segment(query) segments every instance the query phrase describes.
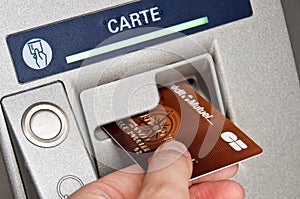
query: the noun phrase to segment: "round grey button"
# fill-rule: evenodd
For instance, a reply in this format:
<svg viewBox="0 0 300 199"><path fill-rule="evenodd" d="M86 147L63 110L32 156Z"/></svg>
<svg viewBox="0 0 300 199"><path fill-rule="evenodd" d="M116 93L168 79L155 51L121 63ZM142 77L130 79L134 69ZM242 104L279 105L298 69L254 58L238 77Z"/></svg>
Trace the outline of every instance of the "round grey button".
<svg viewBox="0 0 300 199"><path fill-rule="evenodd" d="M60 118L53 112L49 110L40 110L33 114L30 121L30 127L33 133L38 137L46 140L55 138L60 132L62 126Z"/></svg>
<svg viewBox="0 0 300 199"><path fill-rule="evenodd" d="M34 144L38 146L45 147L51 147L55 146L59 144L66 138L68 130L68 121L66 116L64 112L60 108L55 105L48 103L38 103L28 108L24 114L22 120L22 125L23 131L28 140Z"/></svg>

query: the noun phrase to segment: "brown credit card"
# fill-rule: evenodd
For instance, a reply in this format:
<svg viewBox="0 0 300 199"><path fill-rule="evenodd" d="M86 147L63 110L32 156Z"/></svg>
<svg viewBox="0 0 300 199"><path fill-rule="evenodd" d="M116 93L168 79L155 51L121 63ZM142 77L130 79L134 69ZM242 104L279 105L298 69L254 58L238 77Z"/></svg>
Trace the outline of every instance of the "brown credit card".
<svg viewBox="0 0 300 199"><path fill-rule="evenodd" d="M186 82L181 82L165 87L159 88L160 101L158 106L153 110L108 124L103 126L104 131L110 135L116 143L128 153L131 158L145 170L147 170L149 157L153 155L154 151L163 143L175 139L185 144L191 154L193 161L193 169L192 180L204 175L260 154L262 153L262 149L242 131L216 109Z"/></svg>

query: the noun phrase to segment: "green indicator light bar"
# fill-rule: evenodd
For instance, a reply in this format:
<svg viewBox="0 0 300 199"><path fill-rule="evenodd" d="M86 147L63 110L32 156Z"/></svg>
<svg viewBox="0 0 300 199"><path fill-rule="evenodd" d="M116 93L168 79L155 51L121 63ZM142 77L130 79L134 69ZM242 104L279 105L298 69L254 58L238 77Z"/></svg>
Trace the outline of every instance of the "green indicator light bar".
<svg viewBox="0 0 300 199"><path fill-rule="evenodd" d="M200 18L190 21L186 22L166 28L149 33L128 39L118 42L107 45L90 50L82 52L72 55L66 57L66 60L68 64L83 60L89 58L90 58L110 52L138 44L149 41L176 33L182 31L190 29L210 23L207 16L204 17Z"/></svg>

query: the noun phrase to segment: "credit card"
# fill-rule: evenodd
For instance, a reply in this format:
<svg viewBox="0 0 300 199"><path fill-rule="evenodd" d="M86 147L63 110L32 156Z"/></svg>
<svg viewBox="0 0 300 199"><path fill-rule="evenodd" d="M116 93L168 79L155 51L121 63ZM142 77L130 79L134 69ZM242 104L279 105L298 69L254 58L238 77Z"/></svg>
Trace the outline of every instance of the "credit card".
<svg viewBox="0 0 300 199"><path fill-rule="evenodd" d="M229 166L258 155L262 153L262 148L260 147L241 130L215 108L186 82L182 82L159 88L160 101L157 107L153 110L108 124L102 127L106 133L110 135L117 144L126 151L133 160L145 170L147 170L149 159L160 145L174 139L183 143L188 149L191 154L193 162L193 169L192 180L204 175L220 169Z"/></svg>

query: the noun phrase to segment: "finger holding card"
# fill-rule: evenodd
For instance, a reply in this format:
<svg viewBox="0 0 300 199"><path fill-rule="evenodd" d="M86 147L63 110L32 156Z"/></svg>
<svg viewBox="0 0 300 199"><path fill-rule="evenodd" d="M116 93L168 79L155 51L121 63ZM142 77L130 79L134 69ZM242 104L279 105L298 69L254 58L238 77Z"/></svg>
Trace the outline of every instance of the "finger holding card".
<svg viewBox="0 0 300 199"><path fill-rule="evenodd" d="M83 188L73 194L70 198L74 199L85 198L93 199L94 198L121 198L125 199L134 198L164 198L168 197L173 198L185 198L198 199L207 198L238 199L243 198L244 191L240 185L234 182L226 180L218 181L219 180L228 178L233 175L237 168L237 166L232 166L214 173L198 179L197 181L202 183L190 185L188 184L192 171L192 165L191 158L184 145L175 141L164 143L163 147L159 147L156 151L149 166L149 171L145 173L136 165L115 172L87 185ZM161 163L167 163L167 165L161 166ZM170 159L172 163L169 165Z"/></svg>
<svg viewBox="0 0 300 199"><path fill-rule="evenodd" d="M228 119L224 116L199 94L186 82L181 82L168 86L160 87L159 92L161 100L158 106L153 110L103 126L104 131L108 133L116 142L119 146L125 150L132 159L146 171L148 170L148 165L149 159L160 145L174 139L183 143L191 154L193 165L193 172L191 177L191 181L196 180L197 183L209 180L220 180L229 178L235 174L237 170L237 166L229 167L239 162L261 154L262 150L258 145ZM226 167L230 168L223 171L218 170ZM211 172L216 172L210 176Z"/></svg>
<svg viewBox="0 0 300 199"><path fill-rule="evenodd" d="M226 180L231 178L237 174L238 170L238 164L235 164L235 165L224 168L218 171L216 171L210 174L206 175L194 180L191 182L190 183L191 186L197 184L210 181L215 181Z"/></svg>

